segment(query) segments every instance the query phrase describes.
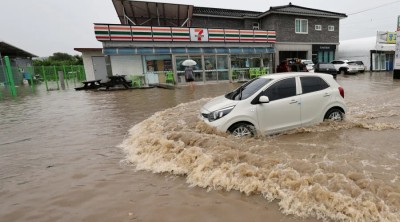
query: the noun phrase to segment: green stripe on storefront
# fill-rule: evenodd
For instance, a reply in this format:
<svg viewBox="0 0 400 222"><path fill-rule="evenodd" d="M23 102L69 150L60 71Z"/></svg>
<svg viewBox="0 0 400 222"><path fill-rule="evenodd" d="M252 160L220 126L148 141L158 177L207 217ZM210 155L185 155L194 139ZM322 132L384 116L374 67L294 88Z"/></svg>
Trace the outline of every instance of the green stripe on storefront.
<svg viewBox="0 0 400 222"><path fill-rule="evenodd" d="M239 39L239 34L227 34L224 36L229 37L238 37Z"/></svg>
<svg viewBox="0 0 400 222"><path fill-rule="evenodd" d="M224 37L224 34L217 34L209 33L209 36L212 37Z"/></svg>
<svg viewBox="0 0 400 222"><path fill-rule="evenodd" d="M139 35L150 36L153 35L149 32L138 32L132 31L132 35Z"/></svg>
<svg viewBox="0 0 400 222"><path fill-rule="evenodd" d="M171 33L159 33L153 32L153 36L171 36Z"/></svg>
<svg viewBox="0 0 400 222"><path fill-rule="evenodd" d="M131 35L131 33L130 32L120 31L111 31L110 34L113 35Z"/></svg>
<svg viewBox="0 0 400 222"><path fill-rule="evenodd" d="M245 38L243 37L250 38L255 37L252 35L240 35L240 37Z"/></svg>
<svg viewBox="0 0 400 222"><path fill-rule="evenodd" d="M102 35L107 35L110 33L107 31L95 31L95 34Z"/></svg>
<svg viewBox="0 0 400 222"><path fill-rule="evenodd" d="M190 34L188 33L172 33L173 36L190 36Z"/></svg>

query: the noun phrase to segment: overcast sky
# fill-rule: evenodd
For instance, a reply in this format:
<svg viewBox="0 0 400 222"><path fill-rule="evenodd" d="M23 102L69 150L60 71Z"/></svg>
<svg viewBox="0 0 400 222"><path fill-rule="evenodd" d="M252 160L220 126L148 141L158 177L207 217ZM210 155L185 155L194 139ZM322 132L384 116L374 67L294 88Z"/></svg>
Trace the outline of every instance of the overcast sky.
<svg viewBox="0 0 400 222"><path fill-rule="evenodd" d="M63 52L71 54L81 54L72 48L99 48L103 46L95 39L93 23L120 24L111 0L2 0L0 4L0 39L19 48L41 57L49 56L56 52ZM300 6L348 14L348 18L342 19L340 23L340 40L375 36L377 31L396 31L397 17L400 13L400 0L329 0L291 0L292 4ZM270 6L288 5L290 1L274 0L247 0L243 1L233 0L228 1L216 0L158 0L158 2L187 4L197 6L223 8L259 11L267 11Z"/></svg>

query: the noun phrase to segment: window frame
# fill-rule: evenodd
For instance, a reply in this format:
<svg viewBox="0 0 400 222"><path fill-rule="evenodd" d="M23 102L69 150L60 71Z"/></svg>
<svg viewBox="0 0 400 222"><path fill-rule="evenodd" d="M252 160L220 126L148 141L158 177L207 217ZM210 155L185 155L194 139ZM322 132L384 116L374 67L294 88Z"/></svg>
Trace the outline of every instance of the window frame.
<svg viewBox="0 0 400 222"><path fill-rule="evenodd" d="M302 76L300 77L301 89L301 93L302 95L317 92L322 91L326 89L330 88L330 84L326 82L323 78L316 76ZM313 91L310 90L305 92L304 87L306 86L302 83L306 83L301 80L305 80L308 79L318 79L319 85L319 89L317 90L313 89Z"/></svg>
<svg viewBox="0 0 400 222"><path fill-rule="evenodd" d="M315 30L318 31L322 31L322 25L315 25ZM317 29L317 27L318 27L318 28Z"/></svg>
<svg viewBox="0 0 400 222"><path fill-rule="evenodd" d="M295 21L295 33L298 34L308 34L308 19L304 19L296 18ZM302 21L306 21L305 29L306 29L304 33L302 30L302 26L303 28ZM297 23L299 20L299 30L297 30Z"/></svg>
<svg viewBox="0 0 400 222"><path fill-rule="evenodd" d="M335 26L333 25L329 25L328 27L328 31L335 31Z"/></svg>
<svg viewBox="0 0 400 222"><path fill-rule="evenodd" d="M260 96L263 95L268 97L270 102L271 102L284 99L293 97L298 95L297 92L297 82L296 77L290 77L288 78L287 78L279 80L266 88L266 89L262 91ZM283 81L288 81L286 80L294 81L294 87L295 91L294 95L287 96L287 97L272 98L266 93L270 92L271 88L276 87L281 85Z"/></svg>

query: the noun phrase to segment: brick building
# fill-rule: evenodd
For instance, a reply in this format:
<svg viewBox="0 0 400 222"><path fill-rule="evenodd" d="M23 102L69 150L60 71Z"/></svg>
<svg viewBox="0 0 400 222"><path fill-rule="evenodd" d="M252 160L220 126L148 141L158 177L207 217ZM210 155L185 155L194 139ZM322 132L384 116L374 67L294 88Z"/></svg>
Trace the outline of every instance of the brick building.
<svg viewBox="0 0 400 222"><path fill-rule="evenodd" d="M195 72L197 82L224 81L233 81L239 73L246 78L251 78L248 71L253 68L262 69L268 73L274 72L276 66L280 60L293 58L310 59L316 61L327 62L333 60L335 56L336 47L339 43L339 19L346 18L345 14L312 9L289 4L284 6L272 7L266 12L249 11L202 7L190 5L122 0L113 0L114 6L122 24L95 24L95 30L96 38L103 43L103 53L106 59L104 70L110 70L109 75L123 74L128 75L144 74L149 83L165 82L164 77L167 72L173 71L175 82L184 84L183 73L185 67L181 65L182 61L189 58L196 61Z"/></svg>

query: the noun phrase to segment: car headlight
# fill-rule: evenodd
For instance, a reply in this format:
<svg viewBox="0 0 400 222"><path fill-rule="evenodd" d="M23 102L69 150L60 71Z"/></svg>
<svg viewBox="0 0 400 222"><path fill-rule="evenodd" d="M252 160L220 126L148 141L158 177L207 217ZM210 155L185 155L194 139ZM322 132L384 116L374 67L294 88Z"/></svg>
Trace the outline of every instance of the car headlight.
<svg viewBox="0 0 400 222"><path fill-rule="evenodd" d="M215 111L210 113L208 116L208 120L211 122L219 119L227 115L228 114L233 110L234 106L229 106L231 107L228 107L218 110Z"/></svg>

